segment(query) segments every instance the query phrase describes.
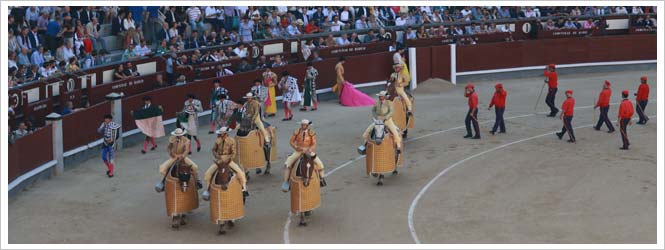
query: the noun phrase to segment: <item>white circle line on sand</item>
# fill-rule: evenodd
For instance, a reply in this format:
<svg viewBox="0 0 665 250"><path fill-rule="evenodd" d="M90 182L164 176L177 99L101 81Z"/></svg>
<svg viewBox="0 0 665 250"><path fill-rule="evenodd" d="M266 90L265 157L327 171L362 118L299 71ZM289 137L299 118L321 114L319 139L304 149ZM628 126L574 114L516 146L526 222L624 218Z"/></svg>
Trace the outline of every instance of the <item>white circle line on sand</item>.
<svg viewBox="0 0 665 250"><path fill-rule="evenodd" d="M419 201L422 197L433 184L441 177L454 168L470 160L488 153L520 143L528 141L542 137L550 135L554 133L559 131L557 130L526 138L500 145L496 147L486 150L463 159L451 165L440 172L434 177L421 189L413 200L409 208L408 215L408 222L409 230L411 234L412 238L416 244L421 244L421 243L417 235L413 221L413 217L415 212L415 209ZM595 123L574 127L574 129L584 128L591 127L595 125ZM615 119L612 123L616 122Z"/></svg>
<svg viewBox="0 0 665 250"><path fill-rule="evenodd" d="M424 135L408 139L404 142L409 142L418 140L424 138L448 132L453 130L465 128L465 126L459 126L429 133ZM349 165L358 160L365 158L363 154L342 164L326 173L324 177L328 177L338 170L343 168ZM283 240L284 244L289 244L290 240L289 235L289 230L291 219L291 213L289 213L284 228L283 236L284 238ZM504 120L510 120L514 119L534 116L538 114L546 114L550 112L535 112L537 113L532 113L504 118ZM574 108L576 110L595 107L593 104L588 106L582 106ZM492 122L494 120L488 120L484 121L478 123L480 124L484 124ZM618 104L621 102L610 103L610 105Z"/></svg>

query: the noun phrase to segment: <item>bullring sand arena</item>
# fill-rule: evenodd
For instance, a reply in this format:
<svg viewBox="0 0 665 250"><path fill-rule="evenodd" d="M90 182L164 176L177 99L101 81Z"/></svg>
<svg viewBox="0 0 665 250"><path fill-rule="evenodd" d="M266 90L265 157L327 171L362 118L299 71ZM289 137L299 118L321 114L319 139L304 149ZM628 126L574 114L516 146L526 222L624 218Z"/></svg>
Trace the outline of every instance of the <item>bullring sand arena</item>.
<svg viewBox="0 0 665 250"><path fill-rule="evenodd" d="M577 102L573 123L578 143L573 144L557 139L554 133L562 127L560 119L546 117L547 108L542 99L534 115L534 106L543 82L543 77L501 80L508 94L506 113L507 134L489 135L495 112L486 110L497 81L474 81L480 104L481 140L465 140L464 119L467 109L463 83L456 85L435 78L421 82L415 91L415 129L410 130L405 149L405 166L396 176L387 175L383 186L376 186L376 179L365 175L365 161L355 150L362 142L360 136L370 121L370 108L345 108L333 100L323 101L316 112L295 111L293 121L268 118L278 131L278 160L274 161L272 175L257 175L252 171L248 186L249 194L244 217L224 236L216 236L216 225L209 222L209 202L201 201L199 208L187 215L188 225L178 231L172 230L164 207L164 194L155 192L152 185L160 179L157 168L166 158L166 137L158 138L158 150L142 155L138 144L117 152L115 178L107 178L97 156L71 168L66 174L48 181L38 181L9 201L8 239L10 244L35 243L205 243L209 244L240 243L599 243L656 243L656 107L654 94L646 113L653 118L645 125L631 125L628 130L632 143L629 151L618 150L622 143L618 131L612 134L593 130L593 106L605 79L611 81L613 92L609 117L615 123L621 89L635 91L643 74L648 77L652 93L658 92L656 70L631 70L599 73L559 74L559 93L555 103L560 107L565 89L574 89ZM318 136L318 153L326 167L327 187L322 188L322 206L314 211L307 227L298 227L296 218L289 215L289 195L280 191L282 163L291 151L287 140L302 118L311 119ZM201 152L193 152L192 158L204 171L212 162L213 136L207 134L207 126L200 126L198 131L203 145Z"/></svg>

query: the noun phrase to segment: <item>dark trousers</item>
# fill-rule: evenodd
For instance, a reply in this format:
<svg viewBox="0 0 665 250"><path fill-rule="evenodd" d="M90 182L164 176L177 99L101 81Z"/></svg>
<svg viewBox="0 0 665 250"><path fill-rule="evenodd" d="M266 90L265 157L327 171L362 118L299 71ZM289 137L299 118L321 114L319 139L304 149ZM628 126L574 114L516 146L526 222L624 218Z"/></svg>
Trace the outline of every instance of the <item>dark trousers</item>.
<svg viewBox="0 0 665 250"><path fill-rule="evenodd" d="M473 110L473 118L471 115L472 113L472 109L469 109L466 116L465 123L467 134L468 135L472 135L471 130L471 123L473 123L474 130L475 132L475 136L480 136L479 133L479 125L477 120L477 116L478 110L477 108Z"/></svg>
<svg viewBox="0 0 665 250"><path fill-rule="evenodd" d="M503 116L505 109L505 107L501 108L496 107L495 110L495 116L496 114L495 122L493 127L492 132L496 132L498 127L499 129L500 127L500 132L505 133L505 125L504 121Z"/></svg>
<svg viewBox="0 0 665 250"><path fill-rule="evenodd" d="M622 118L620 122L620 127L621 135L623 146L624 148L628 148L629 144L630 145L627 134L627 126L631 119L629 118Z"/></svg>
<svg viewBox="0 0 665 250"><path fill-rule="evenodd" d="M648 101L649 100L645 100L641 101L637 101L636 110L639 116L639 123L647 123L645 122L649 119L648 118L644 113L644 111L647 105Z"/></svg>
<svg viewBox="0 0 665 250"><path fill-rule="evenodd" d="M559 112L559 110L555 105L555 99L558 88L549 88L548 91L545 101L548 106L549 106L550 110L550 115L554 115Z"/></svg>
<svg viewBox="0 0 665 250"><path fill-rule="evenodd" d="M610 132L615 130L612 124L607 115L607 114L609 110L609 106L605 107L600 107L600 117L595 127L596 129L600 129L603 124L604 122Z"/></svg>
<svg viewBox="0 0 665 250"><path fill-rule="evenodd" d="M562 128L561 134L565 134L567 131L570 139L570 140L575 141L574 130L573 132L572 122L573 116L564 116L563 119L564 126Z"/></svg>

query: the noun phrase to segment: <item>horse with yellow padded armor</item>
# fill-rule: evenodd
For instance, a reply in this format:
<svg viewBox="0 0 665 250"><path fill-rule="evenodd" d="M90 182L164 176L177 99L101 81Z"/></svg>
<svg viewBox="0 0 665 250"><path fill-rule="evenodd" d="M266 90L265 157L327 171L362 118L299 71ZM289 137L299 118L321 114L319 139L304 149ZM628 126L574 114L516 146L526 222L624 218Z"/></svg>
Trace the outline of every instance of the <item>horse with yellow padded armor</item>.
<svg viewBox="0 0 665 250"><path fill-rule="evenodd" d="M362 136L365 143L357 149L361 155L366 155L366 173L379 178L377 185L383 185L384 174L390 173L397 174L397 167L403 165L402 152L403 144L399 130L392 121L393 113L392 109L393 105L387 98L387 91L382 91L376 95L380 98L373 108L373 122L364 132Z"/></svg>
<svg viewBox="0 0 665 250"><path fill-rule="evenodd" d="M265 122L261 118L260 104L256 100L254 95L250 92L243 98L248 99L241 109L242 118L240 118L240 125L235 139L237 143L237 153L234 159L244 170L249 180L249 170L256 169L257 174L261 174L261 168L265 167L265 174L270 174L271 161L276 160L277 149L276 146L276 128ZM265 157L255 157L262 154Z"/></svg>
<svg viewBox="0 0 665 250"><path fill-rule="evenodd" d="M227 225L230 228L234 226L234 220L244 217L244 206L245 198L249 195L246 188L246 179L244 171L233 161L236 151L235 140L227 135L231 128L223 127L215 132L218 136L212 151L215 161L206 172L204 178L207 188L202 195L203 199L210 202L210 218L212 222L219 225L218 234L221 235L226 233L223 226Z"/></svg>
<svg viewBox="0 0 665 250"><path fill-rule="evenodd" d="M324 175L324 166L320 159L315 152L317 145L316 134L310 126L312 122L306 119L302 119L300 128L295 130L290 140L290 144L295 151L286 159L283 177L282 192L291 191L291 212L295 214L299 212L300 218L299 226L306 226L305 217L311 215L311 211L319 207L321 202L320 191L320 187L326 186Z"/></svg>

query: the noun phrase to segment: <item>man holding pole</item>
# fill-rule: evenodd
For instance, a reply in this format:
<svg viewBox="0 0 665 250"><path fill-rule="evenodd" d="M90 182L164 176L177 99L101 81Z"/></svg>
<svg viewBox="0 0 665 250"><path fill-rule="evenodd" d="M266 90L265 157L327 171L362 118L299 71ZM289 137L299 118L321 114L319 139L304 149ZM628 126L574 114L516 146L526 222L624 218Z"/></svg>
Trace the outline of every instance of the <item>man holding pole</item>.
<svg viewBox="0 0 665 250"><path fill-rule="evenodd" d="M605 124L609 130L608 133L612 133L615 130L612 124L607 115L609 109L609 105L611 94L611 87L610 89L611 84L609 81L605 80L603 87L603 89L600 94L597 102L593 109L600 108L600 118L594 128L596 130L600 130L601 126Z"/></svg>
<svg viewBox="0 0 665 250"><path fill-rule="evenodd" d="M545 81L548 85L548 92L545 101L547 105L548 105L550 109L550 113L547 117L555 117L559 111L555 105L555 99L557 91L558 81L558 76L555 70L555 64L549 64L544 73L545 77Z"/></svg>
<svg viewBox="0 0 665 250"><path fill-rule="evenodd" d="M637 105L636 109L639 116L639 121L636 123L641 125L646 124L646 123L649 119L644 113L648 100L649 92L650 89L648 84L647 83L647 77L642 75L641 79L641 83L636 94L635 93Z"/></svg>
<svg viewBox="0 0 665 250"><path fill-rule="evenodd" d="M622 90L622 97L623 99L620 105L618 115L618 121L620 129L623 146L619 149L624 150L628 150L630 144L627 135L627 127L632 124L632 117L634 113L632 102L628 98L629 93L628 90Z"/></svg>

